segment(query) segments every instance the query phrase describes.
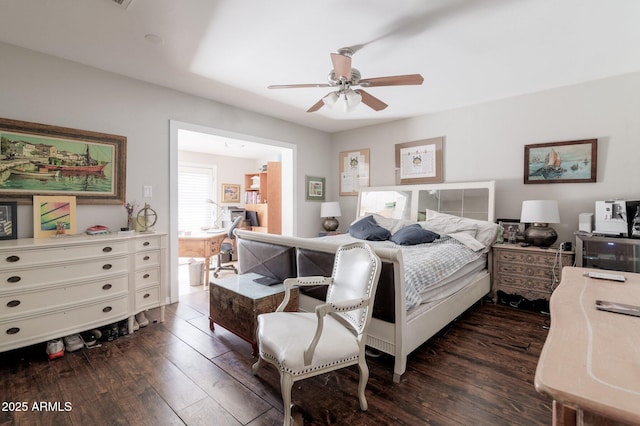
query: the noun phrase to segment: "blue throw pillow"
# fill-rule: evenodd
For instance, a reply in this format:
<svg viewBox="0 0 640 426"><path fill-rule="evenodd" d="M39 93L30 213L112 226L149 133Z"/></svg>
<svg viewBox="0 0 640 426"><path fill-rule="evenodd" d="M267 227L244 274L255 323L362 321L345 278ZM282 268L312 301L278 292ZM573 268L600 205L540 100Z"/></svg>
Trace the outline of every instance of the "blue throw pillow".
<svg viewBox="0 0 640 426"><path fill-rule="evenodd" d="M390 231L378 225L373 217L374 216L368 216L351 225L349 229L349 233L352 237L370 241L383 241L388 240L391 235Z"/></svg>
<svg viewBox="0 0 640 426"><path fill-rule="evenodd" d="M413 245L432 242L436 239L440 238L440 235L431 231L424 229L418 224L413 224L405 227L396 232L390 239L393 243L400 245Z"/></svg>

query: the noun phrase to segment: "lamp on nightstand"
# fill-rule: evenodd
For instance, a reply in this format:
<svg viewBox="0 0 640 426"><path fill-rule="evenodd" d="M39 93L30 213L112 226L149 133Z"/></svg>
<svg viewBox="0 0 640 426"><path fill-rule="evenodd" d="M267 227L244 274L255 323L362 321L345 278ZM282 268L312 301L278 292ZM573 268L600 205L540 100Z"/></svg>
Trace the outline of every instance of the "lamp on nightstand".
<svg viewBox="0 0 640 426"><path fill-rule="evenodd" d="M520 221L523 223L531 223L531 226L526 229L524 235L526 242L535 246L544 247L550 247L557 239L557 234L555 230L547 225L550 223L560 223L558 205L556 200L528 200L523 202Z"/></svg>
<svg viewBox="0 0 640 426"><path fill-rule="evenodd" d="M334 231L338 228L339 224L338 220L334 217L341 216L341 211L339 202L325 202L321 204L321 217L324 217L323 228L328 232Z"/></svg>

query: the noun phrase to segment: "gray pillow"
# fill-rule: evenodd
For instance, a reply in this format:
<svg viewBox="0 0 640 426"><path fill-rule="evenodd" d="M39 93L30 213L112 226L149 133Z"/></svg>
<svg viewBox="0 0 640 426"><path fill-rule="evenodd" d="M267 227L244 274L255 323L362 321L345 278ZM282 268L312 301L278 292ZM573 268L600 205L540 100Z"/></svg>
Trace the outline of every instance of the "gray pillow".
<svg viewBox="0 0 640 426"><path fill-rule="evenodd" d="M419 224L414 224L403 228L396 232L389 240L399 245L413 245L432 242L436 239L440 238L440 235L431 231L424 229Z"/></svg>
<svg viewBox="0 0 640 426"><path fill-rule="evenodd" d="M377 224L372 216L368 216L352 224L349 228L349 233L352 237L365 240L374 241L383 241L388 240L391 236L390 231Z"/></svg>

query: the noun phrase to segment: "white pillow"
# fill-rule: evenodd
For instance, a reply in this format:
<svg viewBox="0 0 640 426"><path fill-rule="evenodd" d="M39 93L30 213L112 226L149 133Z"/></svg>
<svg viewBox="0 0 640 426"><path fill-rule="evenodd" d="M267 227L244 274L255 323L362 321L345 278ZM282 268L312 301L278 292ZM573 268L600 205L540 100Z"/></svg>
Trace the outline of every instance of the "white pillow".
<svg viewBox="0 0 640 426"><path fill-rule="evenodd" d="M427 210L427 216L429 219L425 222L421 222L421 226L431 231L446 234L450 234L458 232L464 232L473 237L482 244L487 247L491 245L495 242L498 224L491 222L460 217L438 212ZM439 232L432 228L440 228L443 232ZM475 230L475 235L472 231Z"/></svg>
<svg viewBox="0 0 640 426"><path fill-rule="evenodd" d="M386 229L390 231L392 235L401 229L409 225L414 223L409 220L388 218L378 214L372 214L372 215L377 224Z"/></svg>

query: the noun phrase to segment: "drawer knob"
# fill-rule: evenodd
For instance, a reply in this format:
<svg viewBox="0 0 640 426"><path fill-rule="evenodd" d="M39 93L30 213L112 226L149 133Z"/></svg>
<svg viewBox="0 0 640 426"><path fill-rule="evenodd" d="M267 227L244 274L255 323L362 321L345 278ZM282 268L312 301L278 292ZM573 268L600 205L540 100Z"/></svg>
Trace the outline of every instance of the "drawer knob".
<svg viewBox="0 0 640 426"><path fill-rule="evenodd" d="M10 283L16 283L22 280L20 276L12 276L7 279L7 281Z"/></svg>
<svg viewBox="0 0 640 426"><path fill-rule="evenodd" d="M151 275L147 273L143 275L143 277L144 279L148 279L150 276Z"/></svg>
<svg viewBox="0 0 640 426"><path fill-rule="evenodd" d="M150 295L151 294L148 293L144 294L143 298L145 298L145 299L150 297Z"/></svg>
<svg viewBox="0 0 640 426"><path fill-rule="evenodd" d="M146 261L148 261L150 258L150 256L146 255L148 256L144 256L143 260Z"/></svg>
<svg viewBox="0 0 640 426"><path fill-rule="evenodd" d="M21 301L19 300L11 300L5 305L10 308L15 307L21 304Z"/></svg>
<svg viewBox="0 0 640 426"><path fill-rule="evenodd" d="M6 259L7 262L18 262L20 259L20 257L16 255L10 255L12 256L8 256Z"/></svg>
<svg viewBox="0 0 640 426"><path fill-rule="evenodd" d="M143 247L144 245L145 247L150 245L150 242L146 241L143 243Z"/></svg>
<svg viewBox="0 0 640 426"><path fill-rule="evenodd" d="M113 250L112 247L106 246L108 247L104 247L102 250L103 252L108 253L112 251Z"/></svg>
<svg viewBox="0 0 640 426"><path fill-rule="evenodd" d="M17 327L13 327L6 330L6 334L13 335L17 334L20 330L21 329Z"/></svg>
<svg viewBox="0 0 640 426"><path fill-rule="evenodd" d="M112 307L111 306L107 306L105 307L101 310L105 313L109 313L108 312L112 311Z"/></svg>
<svg viewBox="0 0 640 426"><path fill-rule="evenodd" d="M110 264L107 264L103 265L102 269L104 270L108 270L112 268L112 265Z"/></svg>
<svg viewBox="0 0 640 426"><path fill-rule="evenodd" d="M112 284L109 283L102 286L103 291L104 290L110 290L112 288Z"/></svg>

